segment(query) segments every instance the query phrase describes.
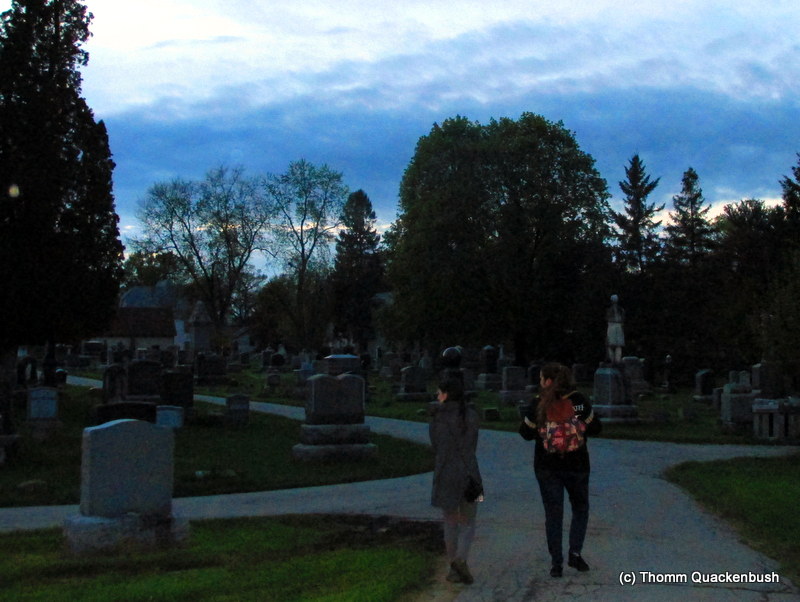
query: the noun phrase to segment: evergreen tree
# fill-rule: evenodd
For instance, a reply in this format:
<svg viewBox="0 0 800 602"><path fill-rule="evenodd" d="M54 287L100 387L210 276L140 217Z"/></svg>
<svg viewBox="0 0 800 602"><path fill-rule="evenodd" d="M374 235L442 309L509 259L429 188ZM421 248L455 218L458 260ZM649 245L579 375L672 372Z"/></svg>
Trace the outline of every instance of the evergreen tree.
<svg viewBox="0 0 800 602"><path fill-rule="evenodd" d="M783 207L785 215L786 232L784 238L788 255L792 256L790 261L794 261L794 255L800 251L800 153L798 153L798 164L792 168L792 177L786 175L780 182L782 189Z"/></svg>
<svg viewBox="0 0 800 602"><path fill-rule="evenodd" d="M0 336L0 348L11 349L20 344L66 341L101 333L114 314L121 272L122 252L112 192L113 164L104 123L97 122L81 94L80 67L87 65L88 55L80 46L90 37L89 26L92 16L81 3L74 0L13 0L0 25L0 283L0 314L6 317Z"/></svg>
<svg viewBox="0 0 800 602"><path fill-rule="evenodd" d="M659 183L660 177L652 181L637 153L631 158L629 166L625 168L626 180L618 183L625 196L625 211L621 213L612 210L611 214L617 229L616 237L619 241L618 260L623 270L636 273L642 273L647 265L657 257L660 246L657 230L661 224L661 220L657 221L653 218L664 209L665 204L656 207L655 203L648 204L647 199Z"/></svg>
<svg viewBox="0 0 800 602"><path fill-rule="evenodd" d="M375 230L376 215L369 198L362 189L350 194L344 206L342 217L343 228L339 233L336 243L336 252L333 275L334 316L337 331L346 334L349 339L359 344L363 350L372 333L372 304L374 295L378 292L382 278L382 262L379 250L380 237Z"/></svg>
<svg viewBox="0 0 800 602"><path fill-rule="evenodd" d="M713 246L714 229L707 216L711 206L704 206L704 198L701 189L698 184L699 178L695 170L690 167L683 173L681 193L672 197L675 211L670 213L671 223L665 227L668 235L667 247L672 259L682 263L687 263L693 266L706 256Z"/></svg>

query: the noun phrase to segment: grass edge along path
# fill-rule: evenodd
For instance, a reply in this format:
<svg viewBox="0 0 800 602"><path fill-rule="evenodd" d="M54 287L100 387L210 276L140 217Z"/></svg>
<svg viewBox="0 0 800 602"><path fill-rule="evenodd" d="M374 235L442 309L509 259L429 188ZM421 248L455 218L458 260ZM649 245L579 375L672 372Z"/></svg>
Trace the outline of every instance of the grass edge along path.
<svg viewBox="0 0 800 602"><path fill-rule="evenodd" d="M786 576L796 584L800 584L800 527L795 510L800 494L800 453L785 456L766 458L738 458L705 462L690 461L671 467L664 473L667 479L684 489L705 508L732 525L741 536L745 544L779 562L781 574Z"/></svg>
<svg viewBox="0 0 800 602"><path fill-rule="evenodd" d="M431 585L438 557L442 552L441 526L434 523L419 523L379 517L314 515L193 521L191 538L186 546L164 550L73 558L64 550L61 532L57 529L0 534L0 600L58 600L79 599L86 602L112 600L218 600L347 601L351 600L390 601L409 599Z"/></svg>

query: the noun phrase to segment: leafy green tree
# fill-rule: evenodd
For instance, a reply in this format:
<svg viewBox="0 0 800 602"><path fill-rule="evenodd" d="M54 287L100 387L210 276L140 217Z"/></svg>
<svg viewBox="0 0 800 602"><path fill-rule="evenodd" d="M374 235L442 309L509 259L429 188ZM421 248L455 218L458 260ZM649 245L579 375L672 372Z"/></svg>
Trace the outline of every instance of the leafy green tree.
<svg viewBox="0 0 800 602"><path fill-rule="evenodd" d="M660 178L651 181L638 154L634 154L630 161L629 166L625 168L626 180L618 183L624 195L624 212L610 211L617 229L615 236L619 242L617 261L625 272L642 273L648 264L653 262L657 256L661 247L658 231L662 221L654 219L664 208L664 204L647 203L648 197L658 185Z"/></svg>
<svg viewBox="0 0 800 602"><path fill-rule="evenodd" d="M606 184L594 168L594 160L580 149L572 134L563 125L526 112L517 121L509 119L493 120L486 126L458 117L435 126L428 136L421 138L401 184L401 212L391 236L389 272L395 295L391 316L402 323L409 338L425 341L431 345L511 343L521 364L529 353L566 359L580 344L577 333L586 342L584 317L604 271L594 263L604 256L602 246L609 234ZM598 333L598 350L602 349L602 335Z"/></svg>
<svg viewBox="0 0 800 602"><path fill-rule="evenodd" d="M387 251L387 276L393 292L393 302L381 312L381 330L397 342L422 342L434 348L442 345L479 344L487 335L484 318L491 309L487 281L490 270L486 251L492 223L484 181L482 126L458 116L434 125L429 134L418 139L415 153L406 169L400 185L399 216L386 236Z"/></svg>
<svg viewBox="0 0 800 602"><path fill-rule="evenodd" d="M177 179L153 185L140 205L138 215L143 228L143 236L133 241L134 249L143 254L169 253L177 259L182 273L198 299L203 301L218 332L225 326L230 318L236 296L240 291L244 281L254 275L251 259L257 251L270 251L266 236L273 213L272 208L262 195L257 180L245 176L243 169L221 167L209 171L203 181L196 182Z"/></svg>
<svg viewBox="0 0 800 602"><path fill-rule="evenodd" d="M286 173L279 175L268 175L264 181L264 190L271 206L275 207L277 218L272 234L275 240L275 252L283 262L294 283L294 297L292 305L287 308L297 329L295 336L305 347L312 347L312 333L319 331L319 326L313 323L319 320L312 297L318 284L319 274L326 273L330 260L330 245L341 222L342 211L349 191L342 181L342 174L331 169L326 165L318 167L304 160L291 162Z"/></svg>
<svg viewBox="0 0 800 602"><path fill-rule="evenodd" d="M667 237L667 250L673 259L694 266L712 250L715 231L707 216L711 206L704 206L704 198L699 183L699 177L695 170L690 167L683 173L681 193L673 197L673 203L674 211L669 213L672 223L666 226Z"/></svg>
<svg viewBox="0 0 800 602"><path fill-rule="evenodd" d="M380 236L375 229L376 216L369 198L362 189L350 194L344 206L342 217L343 228L339 232L336 243L336 253L332 278L334 306L333 311L336 331L347 335L350 340L355 342L364 350L369 339L373 333L373 297L380 290L383 274L382 256L379 250Z"/></svg>
<svg viewBox="0 0 800 602"><path fill-rule="evenodd" d="M0 29L0 282L0 312L5 318L0 334L0 350L12 350L19 344L70 341L102 332L114 314L121 277L122 250L112 191L113 164L104 122L97 122L81 93L80 67L87 65L89 55L80 47L90 37L89 26L92 16L82 3L72 0L12 0L10 9L2 14Z"/></svg>

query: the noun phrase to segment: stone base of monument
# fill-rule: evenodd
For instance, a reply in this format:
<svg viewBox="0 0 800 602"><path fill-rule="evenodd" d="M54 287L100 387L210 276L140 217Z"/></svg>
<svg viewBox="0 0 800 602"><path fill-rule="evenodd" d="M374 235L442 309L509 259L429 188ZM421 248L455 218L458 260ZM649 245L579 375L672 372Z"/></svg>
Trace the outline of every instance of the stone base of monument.
<svg viewBox="0 0 800 602"><path fill-rule="evenodd" d="M596 415L600 417L603 423L610 424L634 424L639 422L638 409L636 405L622 404L617 405L593 405L592 408Z"/></svg>
<svg viewBox="0 0 800 602"><path fill-rule="evenodd" d="M78 555L101 553L127 552L131 550L139 551L166 548L183 544L188 541L190 529L188 520L174 517L146 516L134 513L129 513L120 517L111 518L94 516L77 515L66 519L63 530L69 551Z"/></svg>
<svg viewBox="0 0 800 602"><path fill-rule="evenodd" d="M296 444L292 449L292 455L295 460L304 461L328 461L351 460L362 460L375 457L377 453L377 446L370 443L362 443L360 444L338 444L316 445Z"/></svg>
<svg viewBox="0 0 800 602"><path fill-rule="evenodd" d="M331 424L319 425L301 424L301 432L300 443L306 445L328 445L351 444L364 444L369 443L370 427L364 424Z"/></svg>

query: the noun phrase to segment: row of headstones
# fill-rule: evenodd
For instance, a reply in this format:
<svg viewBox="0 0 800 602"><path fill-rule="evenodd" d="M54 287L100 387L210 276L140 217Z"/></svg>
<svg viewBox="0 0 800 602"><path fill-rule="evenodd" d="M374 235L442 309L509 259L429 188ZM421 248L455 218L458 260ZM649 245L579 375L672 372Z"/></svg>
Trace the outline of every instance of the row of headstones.
<svg viewBox="0 0 800 602"><path fill-rule="evenodd" d="M713 371L707 369L699 371L695 377L695 400L709 402L719 412L723 426L730 429L752 428L755 437L761 439L795 441L800 440L800 398L786 395L787 390L782 373L777 365L766 362L753 365L750 371L731 371L728 375L728 382L721 387L716 387Z"/></svg>

